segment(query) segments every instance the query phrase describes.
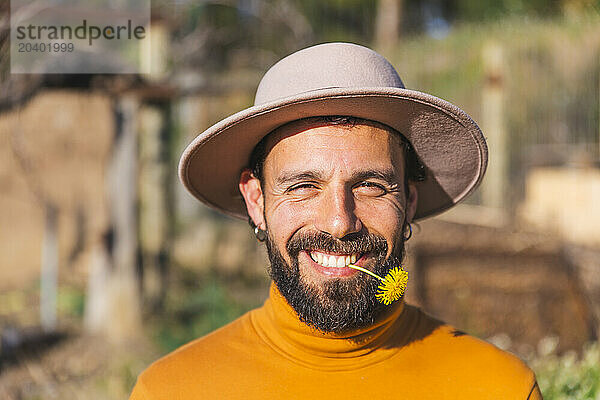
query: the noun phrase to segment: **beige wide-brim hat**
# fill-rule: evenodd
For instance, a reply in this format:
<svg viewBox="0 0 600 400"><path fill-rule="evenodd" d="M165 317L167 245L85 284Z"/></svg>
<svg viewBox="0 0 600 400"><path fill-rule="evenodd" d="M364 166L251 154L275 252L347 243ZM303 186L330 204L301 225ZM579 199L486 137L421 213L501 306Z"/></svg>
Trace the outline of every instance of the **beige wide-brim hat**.
<svg viewBox="0 0 600 400"><path fill-rule="evenodd" d="M241 171L247 167L252 150L263 137L276 128L292 121L308 117L341 115L350 116L376 121L394 128L409 140L426 169L426 180L417 183L418 201L415 219L420 219L437 214L453 206L474 190L482 180L487 164L487 146L481 130L467 114L455 105L434 96L405 88L395 69L384 57L365 47L349 43L326 43L303 49L284 58L269 69L262 79L257 90L254 106L241 111L215 124L197 136L184 151L179 164L179 176L186 188L202 202L226 214L236 217L247 218L246 208L238 187Z"/></svg>

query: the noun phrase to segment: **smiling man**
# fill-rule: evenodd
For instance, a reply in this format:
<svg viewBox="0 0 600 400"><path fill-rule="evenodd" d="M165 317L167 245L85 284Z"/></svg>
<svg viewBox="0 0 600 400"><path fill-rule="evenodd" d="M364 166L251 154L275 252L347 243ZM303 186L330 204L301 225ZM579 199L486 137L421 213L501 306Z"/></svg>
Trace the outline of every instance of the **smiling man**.
<svg viewBox="0 0 600 400"><path fill-rule="evenodd" d="M265 304L226 326L167 355L140 375L131 399L369 399L537 399L541 398L533 373L518 358L436 320L401 299L387 306L376 297L380 281L372 275L384 276L403 261L405 241L410 238L412 221L442 212L466 197L481 182L487 162L487 149L480 129L465 113L452 104L424 93L406 89L394 69L382 56L365 47L346 43L331 43L307 48L282 59L265 74L258 88L255 105L216 124L198 136L183 153L179 174L187 189L201 201L229 215L249 219L257 238L266 243L270 262L271 292Z"/></svg>
<svg viewBox="0 0 600 400"><path fill-rule="evenodd" d="M251 159L253 168L242 171L240 189L246 202L251 220L266 233L266 242L271 264L270 274L279 291L304 322L324 332L347 331L375 323L385 307L374 298L379 282L346 265L351 264L373 269L376 274L384 275L403 258L403 237L416 210L416 189L404 172L419 170L405 165L406 142L389 128L376 122L345 117L319 117L292 122L275 130L262 141Z"/></svg>

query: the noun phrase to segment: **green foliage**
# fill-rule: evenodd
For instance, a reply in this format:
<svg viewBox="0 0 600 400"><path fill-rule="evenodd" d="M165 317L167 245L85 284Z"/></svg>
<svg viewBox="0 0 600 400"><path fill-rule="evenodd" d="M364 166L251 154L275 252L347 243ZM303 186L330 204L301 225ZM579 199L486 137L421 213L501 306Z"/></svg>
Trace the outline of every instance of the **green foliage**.
<svg viewBox="0 0 600 400"><path fill-rule="evenodd" d="M239 304L228 295L225 283L215 276L204 277L201 286L187 289L182 288L171 294L167 302L167 309L161 320L157 321L156 333L155 338L161 348L166 351L171 351L192 340L203 336L225 325L257 305L255 304Z"/></svg>
<svg viewBox="0 0 600 400"><path fill-rule="evenodd" d="M540 357L530 364L535 371L539 385L545 400L564 400L568 399L585 400L589 400L600 399L600 347L599 342L586 346L580 358L573 352L568 353L562 356L551 354Z"/></svg>
<svg viewBox="0 0 600 400"><path fill-rule="evenodd" d="M489 0L456 0L451 11L457 20L462 21L478 21L497 18L510 15L523 15L544 16L555 15L560 12L561 4L565 1L553 0Z"/></svg>
<svg viewBox="0 0 600 400"><path fill-rule="evenodd" d="M82 317L84 312L85 302L85 296L83 290L73 287L60 287L58 291L57 304L58 311L60 315L76 317Z"/></svg>
<svg viewBox="0 0 600 400"><path fill-rule="evenodd" d="M315 36L319 42L336 41L351 41L363 44L367 44L372 40L377 9L378 0L303 0L297 2L297 6L305 16L312 28Z"/></svg>

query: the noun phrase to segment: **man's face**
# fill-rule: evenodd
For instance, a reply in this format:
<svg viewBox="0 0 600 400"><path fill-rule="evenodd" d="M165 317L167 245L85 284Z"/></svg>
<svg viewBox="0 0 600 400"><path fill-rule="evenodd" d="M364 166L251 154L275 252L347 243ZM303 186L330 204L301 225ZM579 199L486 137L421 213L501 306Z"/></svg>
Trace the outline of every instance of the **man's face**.
<svg viewBox="0 0 600 400"><path fill-rule="evenodd" d="M414 215L416 204L416 192L412 186L409 194L405 193L403 149L399 138L378 124L326 125L308 121L298 121L280 128L270 136L267 142L267 155L263 168L264 179L262 185L246 171L242 175L240 186L248 207L249 214L257 225L268 232L267 247L271 263L271 275L282 294L305 322L323 331L346 331L372 324L385 308L374 299L378 280L345 266L352 263L376 272L381 276L400 262L403 256L403 227Z"/></svg>

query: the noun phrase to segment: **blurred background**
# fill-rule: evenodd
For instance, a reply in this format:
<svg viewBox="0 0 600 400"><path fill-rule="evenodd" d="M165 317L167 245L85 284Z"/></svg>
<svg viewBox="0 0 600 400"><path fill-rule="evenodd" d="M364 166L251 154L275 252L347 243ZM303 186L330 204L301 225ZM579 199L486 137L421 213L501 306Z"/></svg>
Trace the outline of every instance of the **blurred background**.
<svg viewBox="0 0 600 400"><path fill-rule="evenodd" d="M432 314L521 357L534 368L546 399L591 399L600 396L600 352L597 344L600 316L600 0L173 0L152 0L151 45L142 50L150 61L150 74L11 75L9 43L9 1L0 0L0 399L126 399L138 374L152 361L188 341L209 332L264 302L268 289L265 250L255 240L247 223L221 216L191 199L177 179L176 166L183 148L200 132L228 115L251 105L260 76L277 60L294 51L324 41L349 41L375 48L393 63L408 88L424 91L458 104L481 125L490 146L490 166L482 186L463 204L442 215L418 223L409 244L406 265L411 274L407 298Z"/></svg>

